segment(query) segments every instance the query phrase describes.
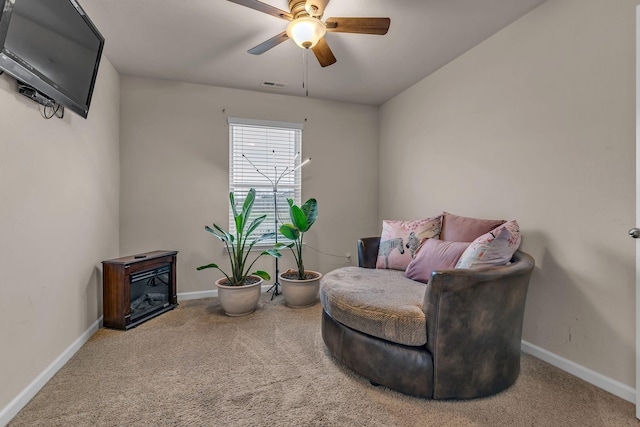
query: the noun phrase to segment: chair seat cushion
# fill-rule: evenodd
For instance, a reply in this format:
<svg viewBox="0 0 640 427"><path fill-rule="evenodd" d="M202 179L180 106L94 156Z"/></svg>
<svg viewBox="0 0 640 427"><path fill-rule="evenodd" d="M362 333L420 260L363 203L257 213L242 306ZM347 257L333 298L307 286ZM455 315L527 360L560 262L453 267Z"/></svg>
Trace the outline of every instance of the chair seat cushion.
<svg viewBox="0 0 640 427"><path fill-rule="evenodd" d="M426 345L426 319L423 308L426 285L406 278L403 271L354 267L344 267L328 273L321 279L320 298L324 309L333 319L354 330L392 342L412 346Z"/></svg>

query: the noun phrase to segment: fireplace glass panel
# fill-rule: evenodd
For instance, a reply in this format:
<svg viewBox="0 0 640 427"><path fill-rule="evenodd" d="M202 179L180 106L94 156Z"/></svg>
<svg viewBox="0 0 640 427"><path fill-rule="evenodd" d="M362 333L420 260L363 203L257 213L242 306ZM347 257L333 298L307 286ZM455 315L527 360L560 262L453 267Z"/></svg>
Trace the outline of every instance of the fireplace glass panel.
<svg viewBox="0 0 640 427"><path fill-rule="evenodd" d="M130 305L131 321L134 321L142 317L159 309L169 306L169 286L171 278L171 264L153 269L135 273L130 275Z"/></svg>

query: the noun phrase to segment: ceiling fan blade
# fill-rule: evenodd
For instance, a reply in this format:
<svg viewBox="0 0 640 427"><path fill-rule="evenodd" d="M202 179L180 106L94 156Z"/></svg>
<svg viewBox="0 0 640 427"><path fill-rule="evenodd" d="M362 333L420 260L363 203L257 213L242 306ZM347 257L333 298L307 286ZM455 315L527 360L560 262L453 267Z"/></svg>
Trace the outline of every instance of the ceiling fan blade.
<svg viewBox="0 0 640 427"><path fill-rule="evenodd" d="M313 16L320 18L324 13L326 6L330 0L306 0L305 8L307 12Z"/></svg>
<svg viewBox="0 0 640 427"><path fill-rule="evenodd" d="M382 35L386 34L390 25L390 18L329 18L326 22L327 31L334 32L369 34Z"/></svg>
<svg viewBox="0 0 640 427"><path fill-rule="evenodd" d="M285 41L289 40L289 36L288 36L286 31L284 31L279 34L270 38L270 39L261 43L257 46L252 48L246 51L253 55L261 55L273 47L277 46L281 43Z"/></svg>
<svg viewBox="0 0 640 427"><path fill-rule="evenodd" d="M288 35L285 31L258 45L248 51L248 53L255 55L259 55L289 39Z"/></svg>
<svg viewBox="0 0 640 427"><path fill-rule="evenodd" d="M262 12L273 16L279 18L290 21L294 18L290 13L277 8L257 0L228 0L228 1Z"/></svg>
<svg viewBox="0 0 640 427"><path fill-rule="evenodd" d="M311 49L322 67L325 67L333 64L337 61L324 37L318 41L318 43Z"/></svg>

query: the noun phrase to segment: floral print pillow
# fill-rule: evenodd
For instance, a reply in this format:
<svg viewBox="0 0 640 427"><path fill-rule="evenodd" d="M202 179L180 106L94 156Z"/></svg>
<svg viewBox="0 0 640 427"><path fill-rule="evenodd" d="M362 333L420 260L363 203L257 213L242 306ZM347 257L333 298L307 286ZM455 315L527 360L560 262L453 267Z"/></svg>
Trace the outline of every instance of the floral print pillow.
<svg viewBox="0 0 640 427"><path fill-rule="evenodd" d="M518 223L514 219L501 225L474 240L464 252L456 264L456 268L463 268L468 269L496 265L506 265L511 259L514 253L520 245L521 241L521 237Z"/></svg>
<svg viewBox="0 0 640 427"><path fill-rule="evenodd" d="M376 268L383 269L388 269L405 270L414 257L419 246L428 238L438 238L441 228L441 216L437 216L432 218L409 221L384 220L376 265Z"/></svg>

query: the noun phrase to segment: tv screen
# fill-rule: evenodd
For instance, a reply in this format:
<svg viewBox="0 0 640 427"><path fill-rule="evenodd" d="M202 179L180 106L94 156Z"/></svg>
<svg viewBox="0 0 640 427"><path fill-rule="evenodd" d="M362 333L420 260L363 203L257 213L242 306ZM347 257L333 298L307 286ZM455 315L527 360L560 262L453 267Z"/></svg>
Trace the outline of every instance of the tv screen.
<svg viewBox="0 0 640 427"><path fill-rule="evenodd" d="M19 81L32 87L85 118L87 117L104 43L104 39L80 6L75 0L0 0L3 7L0 19L0 67Z"/></svg>

